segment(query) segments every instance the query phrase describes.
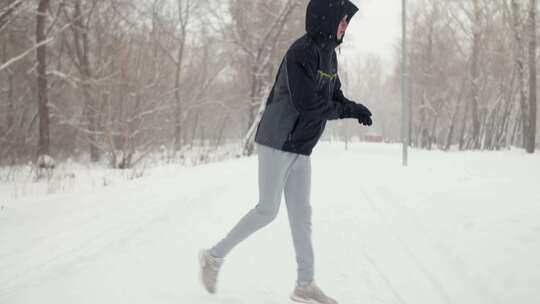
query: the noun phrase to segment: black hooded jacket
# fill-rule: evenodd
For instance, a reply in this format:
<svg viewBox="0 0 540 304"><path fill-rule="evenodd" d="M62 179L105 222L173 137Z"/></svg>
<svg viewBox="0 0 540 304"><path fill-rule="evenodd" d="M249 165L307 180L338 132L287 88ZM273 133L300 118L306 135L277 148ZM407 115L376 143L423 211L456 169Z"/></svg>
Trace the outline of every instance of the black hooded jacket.
<svg viewBox="0 0 540 304"><path fill-rule="evenodd" d="M307 7L306 20L306 34L293 43L282 60L274 85L267 100L265 110L257 128L255 142L281 150L309 156L323 133L327 120L332 120L352 117L351 113L354 103L345 98L341 90L341 85L337 72L337 60L335 49L341 42L336 36L339 23L346 14L348 22L359 9L348 0L311 0Z"/></svg>

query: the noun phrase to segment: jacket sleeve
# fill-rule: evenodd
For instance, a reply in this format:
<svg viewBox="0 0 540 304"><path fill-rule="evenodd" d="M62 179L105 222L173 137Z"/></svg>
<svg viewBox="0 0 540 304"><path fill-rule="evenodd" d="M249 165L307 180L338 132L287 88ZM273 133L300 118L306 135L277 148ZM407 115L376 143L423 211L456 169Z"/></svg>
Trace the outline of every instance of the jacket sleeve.
<svg viewBox="0 0 540 304"><path fill-rule="evenodd" d="M333 98L336 102L339 102L345 104L353 104L355 103L351 101L345 97L341 89L341 83L338 75L336 78L336 82L334 87Z"/></svg>
<svg viewBox="0 0 540 304"><path fill-rule="evenodd" d="M285 58L285 63L284 67L285 77L289 91L292 104L300 114L310 118L321 120L333 120L343 118L344 110L345 105L341 102L337 102L333 100L326 100L318 94L317 89L316 75L317 71L317 59L314 55L304 54L308 52L301 52L297 50L288 53Z"/></svg>

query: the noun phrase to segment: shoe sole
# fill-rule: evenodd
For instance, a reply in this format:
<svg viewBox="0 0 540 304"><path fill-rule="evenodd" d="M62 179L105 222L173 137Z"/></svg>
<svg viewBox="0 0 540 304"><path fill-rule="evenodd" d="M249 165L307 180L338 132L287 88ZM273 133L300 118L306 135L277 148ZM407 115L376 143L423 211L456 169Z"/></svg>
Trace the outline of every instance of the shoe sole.
<svg viewBox="0 0 540 304"><path fill-rule="evenodd" d="M297 297L294 294L290 296L290 299L295 302L301 303L314 304L324 304L322 303L312 299L305 299Z"/></svg>

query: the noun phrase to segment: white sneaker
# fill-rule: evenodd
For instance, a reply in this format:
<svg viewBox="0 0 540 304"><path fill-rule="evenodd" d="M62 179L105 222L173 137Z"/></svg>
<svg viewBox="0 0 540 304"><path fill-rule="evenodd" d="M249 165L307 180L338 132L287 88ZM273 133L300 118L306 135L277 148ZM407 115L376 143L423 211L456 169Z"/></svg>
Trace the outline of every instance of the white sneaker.
<svg viewBox="0 0 540 304"><path fill-rule="evenodd" d="M208 249L203 249L199 251L199 261L201 269L200 276L204 287L209 293L214 294L216 291L217 284L217 280L220 268L223 262L223 258L217 258L210 255Z"/></svg>
<svg viewBox="0 0 540 304"><path fill-rule="evenodd" d="M304 287L297 285L293 293L290 298L294 301L299 303L320 304L337 304L337 301L329 297L322 292L320 288L316 285L314 281L313 281L308 285Z"/></svg>

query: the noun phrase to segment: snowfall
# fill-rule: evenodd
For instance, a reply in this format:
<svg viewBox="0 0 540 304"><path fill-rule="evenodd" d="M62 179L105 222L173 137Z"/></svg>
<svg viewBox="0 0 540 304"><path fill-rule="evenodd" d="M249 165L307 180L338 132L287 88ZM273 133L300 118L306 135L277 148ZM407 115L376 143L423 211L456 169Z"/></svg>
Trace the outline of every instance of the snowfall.
<svg viewBox="0 0 540 304"><path fill-rule="evenodd" d="M242 216L257 203L257 156L250 156L195 166L168 164L153 166L132 179L121 177L109 169L72 164L62 169L60 177L48 182L33 182L17 179L0 183L0 304L29 303L89 303L276 304L287 303L296 278L296 265L284 201L277 219L236 247L224 261L216 295L207 294L200 283L197 255L198 250L212 245L225 235ZM313 239L316 259L316 283L339 303L438 304L526 304L540 303L540 154L529 155L519 149L490 152L453 152L410 150L408 167L401 166L401 146L397 144L353 143L346 149L343 143L320 142L311 156L312 172Z"/></svg>

